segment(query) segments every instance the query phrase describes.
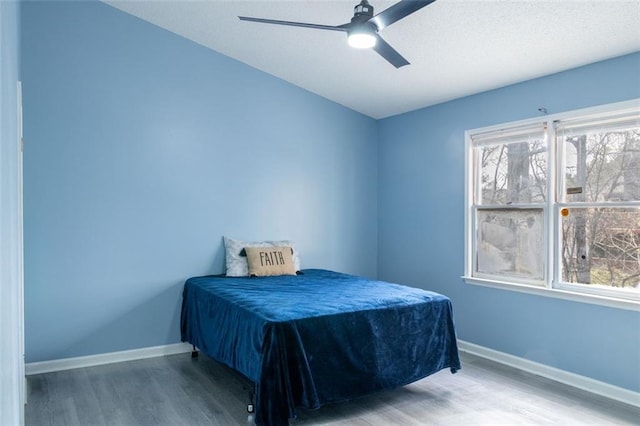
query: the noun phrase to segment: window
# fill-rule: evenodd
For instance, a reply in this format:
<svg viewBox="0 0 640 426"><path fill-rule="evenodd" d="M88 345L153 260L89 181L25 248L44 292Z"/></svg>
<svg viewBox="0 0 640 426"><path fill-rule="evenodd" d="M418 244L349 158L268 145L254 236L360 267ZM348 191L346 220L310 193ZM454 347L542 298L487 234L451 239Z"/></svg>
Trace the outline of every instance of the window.
<svg viewBox="0 0 640 426"><path fill-rule="evenodd" d="M640 301L640 101L635 101L592 109L466 132L466 206L467 210L465 279L469 282L574 298L570 295L590 296L590 301L615 300L630 301L634 305Z"/></svg>

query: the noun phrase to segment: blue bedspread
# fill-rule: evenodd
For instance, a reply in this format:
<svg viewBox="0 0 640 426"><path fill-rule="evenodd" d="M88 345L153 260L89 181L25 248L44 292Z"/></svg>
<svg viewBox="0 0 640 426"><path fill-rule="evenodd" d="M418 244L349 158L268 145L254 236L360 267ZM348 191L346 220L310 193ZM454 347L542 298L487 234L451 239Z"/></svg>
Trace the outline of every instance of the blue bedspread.
<svg viewBox="0 0 640 426"><path fill-rule="evenodd" d="M197 277L187 280L184 287L181 324L182 340L193 344L209 356L242 373L256 384L256 425L286 425L296 415L295 407L316 408L326 403L350 399L373 392L405 385L445 368L450 368L454 372L460 368L451 302L447 297L437 293L320 269L306 269L302 275L269 277L235 278L220 276Z"/></svg>

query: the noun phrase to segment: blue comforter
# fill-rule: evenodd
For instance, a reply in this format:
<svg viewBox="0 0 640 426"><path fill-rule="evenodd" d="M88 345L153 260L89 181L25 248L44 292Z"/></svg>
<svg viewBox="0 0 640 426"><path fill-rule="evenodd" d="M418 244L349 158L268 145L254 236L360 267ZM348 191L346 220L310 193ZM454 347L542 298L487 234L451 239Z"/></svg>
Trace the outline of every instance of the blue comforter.
<svg viewBox="0 0 640 426"><path fill-rule="evenodd" d="M306 269L302 275L290 276L234 278L221 276L194 277L187 280L184 287L181 324L182 340L193 344L209 356L242 373L256 384L256 425L286 425L296 414L295 407L316 408L326 403L350 399L373 392L405 385L445 368L454 372L460 368L451 302L446 296L423 290L320 269Z"/></svg>

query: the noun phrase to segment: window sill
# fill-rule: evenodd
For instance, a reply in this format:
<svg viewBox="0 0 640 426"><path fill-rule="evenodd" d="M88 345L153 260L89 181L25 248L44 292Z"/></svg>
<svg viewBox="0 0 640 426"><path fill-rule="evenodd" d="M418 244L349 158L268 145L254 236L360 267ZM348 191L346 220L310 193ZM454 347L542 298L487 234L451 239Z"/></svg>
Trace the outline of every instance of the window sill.
<svg viewBox="0 0 640 426"><path fill-rule="evenodd" d="M531 294L540 296L557 298L576 302L587 303L616 308L640 312L640 302L632 300L614 298L575 292L558 289L551 289L543 287L513 283L473 277L463 276L463 280L468 284L476 285Z"/></svg>

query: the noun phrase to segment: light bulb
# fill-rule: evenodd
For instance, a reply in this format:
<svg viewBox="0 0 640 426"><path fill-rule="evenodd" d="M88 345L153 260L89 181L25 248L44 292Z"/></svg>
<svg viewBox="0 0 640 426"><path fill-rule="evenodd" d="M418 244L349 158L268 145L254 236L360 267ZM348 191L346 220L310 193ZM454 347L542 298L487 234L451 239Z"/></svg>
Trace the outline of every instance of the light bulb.
<svg viewBox="0 0 640 426"><path fill-rule="evenodd" d="M376 43L376 38L373 34L366 32L353 32L348 35L348 43L351 47L363 49L368 48L372 48Z"/></svg>

